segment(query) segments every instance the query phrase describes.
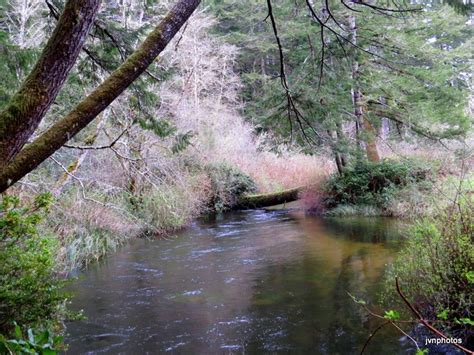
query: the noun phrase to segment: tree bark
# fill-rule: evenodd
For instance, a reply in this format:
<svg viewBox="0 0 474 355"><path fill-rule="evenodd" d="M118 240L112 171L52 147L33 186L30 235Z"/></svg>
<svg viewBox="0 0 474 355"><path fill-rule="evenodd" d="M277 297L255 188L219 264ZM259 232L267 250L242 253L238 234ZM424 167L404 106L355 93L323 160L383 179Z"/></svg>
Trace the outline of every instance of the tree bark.
<svg viewBox="0 0 474 355"><path fill-rule="evenodd" d="M357 60L354 60L352 67L352 77L353 83L352 94L352 98L354 110L354 114L356 118L356 126L361 125L365 134L365 147L368 161L379 161L380 159L376 143L376 131L370 122L364 114L363 103L363 96L358 84L359 64ZM352 38L352 42L357 45L357 26L355 16L351 14L350 18L350 22Z"/></svg>
<svg viewBox="0 0 474 355"><path fill-rule="evenodd" d="M369 120L365 117L363 117L362 123L366 135L366 139L365 139L367 159L372 162L376 162L380 161L380 157L378 151L376 142L376 138L377 134L375 129Z"/></svg>
<svg viewBox="0 0 474 355"><path fill-rule="evenodd" d="M192 14L199 4L201 0L179 0L153 31L148 36L139 48L99 86L67 115L55 124L25 148L6 166L0 171L0 192L5 190L39 165L87 125L122 93L156 58L171 40L181 27Z"/></svg>
<svg viewBox="0 0 474 355"><path fill-rule="evenodd" d="M236 204L231 208L236 209L249 209L267 207L277 205L294 201L298 199L300 192L306 187L299 187L287 190L279 192L266 194L248 195L240 197Z"/></svg>
<svg viewBox="0 0 474 355"><path fill-rule="evenodd" d="M0 170L6 166L22 148L38 126L57 95L67 77L77 58L95 18L101 0L69 0L66 4L63 12L53 33L35 66L19 90L10 100L0 115Z"/></svg>

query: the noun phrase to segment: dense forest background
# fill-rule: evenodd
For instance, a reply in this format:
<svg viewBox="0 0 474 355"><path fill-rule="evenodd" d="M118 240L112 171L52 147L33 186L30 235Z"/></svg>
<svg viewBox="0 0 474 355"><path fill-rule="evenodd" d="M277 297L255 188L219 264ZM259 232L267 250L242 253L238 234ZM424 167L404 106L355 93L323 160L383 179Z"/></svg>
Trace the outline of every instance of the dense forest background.
<svg viewBox="0 0 474 355"><path fill-rule="evenodd" d="M128 239L137 236L154 236L174 232L202 214L223 212L234 207L242 195L277 193L293 188L305 187L300 194L304 210L327 215L381 215L401 217L435 216L466 190L472 194L473 136L472 64L474 19L470 4L461 2L414 1L410 3L378 2L205 0L146 71L88 125L2 195L1 218L14 214L16 229L6 220L2 224L5 245L29 233L33 239L48 236L47 254L53 258L44 265L44 283L50 285L49 276L69 273L112 251ZM174 1L103 1L80 53L57 97L28 142L33 142L70 112L129 57L173 5ZM0 0L0 110L6 109L38 60L66 4L55 0ZM23 288L21 279L1 295L4 305L0 331L11 332L13 319L25 326L58 313L56 295L42 295L51 308L26 312L10 310L16 302L25 305L31 301L31 284ZM31 254L36 263L43 259L43 251L33 250L33 243L12 251L5 247L0 253ZM464 298L452 315L467 320L472 309ZM6 123L0 127L0 136L8 142L9 129ZM16 266L4 263L2 273L8 276ZM6 167L8 159L4 155L0 168ZM5 275L3 284L12 281Z"/></svg>

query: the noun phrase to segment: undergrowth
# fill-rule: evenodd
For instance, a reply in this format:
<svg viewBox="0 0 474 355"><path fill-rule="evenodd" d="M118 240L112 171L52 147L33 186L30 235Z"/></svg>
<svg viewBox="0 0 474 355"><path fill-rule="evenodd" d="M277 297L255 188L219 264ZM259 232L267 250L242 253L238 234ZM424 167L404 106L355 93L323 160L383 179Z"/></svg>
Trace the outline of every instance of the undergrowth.
<svg viewBox="0 0 474 355"><path fill-rule="evenodd" d="M66 273L71 270L83 267L109 253L114 251L128 239L137 234L140 229L138 223L133 220L129 214L118 208L120 199L115 197L107 204L103 204L90 200L78 199L74 189L53 204L47 218L39 227L46 232L53 233L59 242L59 248L56 260L58 269Z"/></svg>
<svg viewBox="0 0 474 355"><path fill-rule="evenodd" d="M406 244L389 270L386 276L386 286L387 292L385 296L386 301L403 307L401 301L394 291L394 283L395 277L399 277L403 289L409 298L422 313L424 318L434 324L441 330L450 336L463 339L463 344L474 345L474 200L472 196L473 185L468 185L463 191L459 193L455 201L447 208L432 217L426 217L415 224L410 230Z"/></svg>
<svg viewBox="0 0 474 355"><path fill-rule="evenodd" d="M20 332L22 328L30 328L55 329L64 317L66 313L65 309L66 295L62 290L64 283L57 275L55 259L58 245L57 240L51 235L39 233L38 226L51 203L51 195L43 194L37 196L31 204L23 205L17 197L6 195L2 197L0 205L0 332L3 336L0 342L0 347L6 347L11 350L16 342L10 342L8 347L6 338Z"/></svg>
<svg viewBox="0 0 474 355"><path fill-rule="evenodd" d="M415 160L396 161L387 159L377 162L359 161L355 164L346 168L342 174L335 174L327 181L325 189L326 194L325 205L330 210L326 213L333 215L352 215L356 214L369 215L392 215L391 205L403 189L413 189L417 191L429 190L431 186L431 179L434 173L429 165Z"/></svg>
<svg viewBox="0 0 474 355"><path fill-rule="evenodd" d="M239 197L245 194L255 193L257 190L257 186L253 180L247 175L235 167L225 163L216 164L208 165L205 169L209 175L212 187L209 202L210 210L216 212L222 212L231 208L235 205Z"/></svg>
<svg viewBox="0 0 474 355"><path fill-rule="evenodd" d="M188 177L183 183L173 182L166 182L161 185L146 189L139 197L140 203L134 207L129 205L128 208L141 225L141 234L156 236L175 231L190 223L192 219L200 215L205 209L205 205L208 198L210 188L210 184L208 180L205 176L197 174L196 176Z"/></svg>

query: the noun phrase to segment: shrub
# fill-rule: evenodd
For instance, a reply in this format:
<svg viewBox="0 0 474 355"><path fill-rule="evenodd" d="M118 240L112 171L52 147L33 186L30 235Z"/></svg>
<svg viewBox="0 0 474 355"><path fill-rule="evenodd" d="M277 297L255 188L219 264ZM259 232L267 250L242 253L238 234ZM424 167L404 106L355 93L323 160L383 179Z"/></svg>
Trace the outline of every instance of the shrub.
<svg viewBox="0 0 474 355"><path fill-rule="evenodd" d="M412 228L407 242L397 259L386 275L387 290L393 290L395 277L399 277L403 289L408 297L421 312L426 319L432 321L437 327L452 337L464 337L463 344L474 341L472 330L474 321L474 205L471 197L467 194L436 217L426 218L419 222ZM386 294L387 300L394 302L401 302L394 292Z"/></svg>
<svg viewBox="0 0 474 355"><path fill-rule="evenodd" d="M407 161L403 162L391 160L385 160L378 162L359 161L353 166L346 168L341 175L334 175L329 180L326 186L326 191L328 196L326 200L326 205L331 208L341 205L365 205L374 206L381 209L385 209L397 190L403 186L427 179L430 169L422 164L411 161Z"/></svg>
<svg viewBox="0 0 474 355"><path fill-rule="evenodd" d="M207 170L211 181L212 195L210 205L211 210L218 212L224 211L233 207L237 201L239 197L245 194L257 192L257 187L254 181L250 177L239 170L238 169L227 164L221 163L223 164L208 165Z"/></svg>
<svg viewBox="0 0 474 355"><path fill-rule="evenodd" d="M47 330L36 331L30 328L27 331L27 336L24 336L19 326L15 324L15 329L14 333L15 337L14 339L8 339L1 335L0 336L0 354L26 354L30 353L44 355L56 355L59 351L64 349L63 336L56 336Z"/></svg>
<svg viewBox="0 0 474 355"><path fill-rule="evenodd" d="M4 196L0 203L0 333L7 334L12 330L15 321L23 326L33 326L46 322L54 323L63 310L66 295L61 292L62 282L56 277L54 267L54 258L57 246L53 237L46 235L39 236L37 227L49 205L51 201L51 194L46 194L37 196L31 206L21 208L19 198L11 196Z"/></svg>

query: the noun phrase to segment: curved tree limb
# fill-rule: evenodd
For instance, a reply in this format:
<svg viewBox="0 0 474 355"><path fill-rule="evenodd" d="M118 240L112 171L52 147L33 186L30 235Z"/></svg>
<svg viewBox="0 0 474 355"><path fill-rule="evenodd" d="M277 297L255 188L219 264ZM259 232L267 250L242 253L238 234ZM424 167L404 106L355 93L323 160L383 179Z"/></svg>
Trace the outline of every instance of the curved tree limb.
<svg viewBox="0 0 474 355"><path fill-rule="evenodd" d="M100 0L69 0L66 4L63 12L53 33L35 66L19 90L13 96L0 114L0 169L4 168L22 148L36 129L59 92L76 60L93 23L99 7Z"/></svg>
<svg viewBox="0 0 474 355"><path fill-rule="evenodd" d="M364 344L364 345L360 353L360 355L362 355L365 351L370 342L377 333L380 330L386 325L391 323L390 321L386 321L382 323L376 328L374 330L369 336Z"/></svg>
<svg viewBox="0 0 474 355"><path fill-rule="evenodd" d="M0 173L0 192L4 191L10 186L35 168L91 122L94 118L116 99L120 94L138 78L163 50L194 11L200 3L200 0L179 0L153 31L148 36L138 49L99 86L69 113L16 155L14 159L5 166Z"/></svg>

